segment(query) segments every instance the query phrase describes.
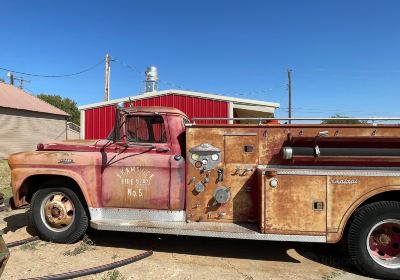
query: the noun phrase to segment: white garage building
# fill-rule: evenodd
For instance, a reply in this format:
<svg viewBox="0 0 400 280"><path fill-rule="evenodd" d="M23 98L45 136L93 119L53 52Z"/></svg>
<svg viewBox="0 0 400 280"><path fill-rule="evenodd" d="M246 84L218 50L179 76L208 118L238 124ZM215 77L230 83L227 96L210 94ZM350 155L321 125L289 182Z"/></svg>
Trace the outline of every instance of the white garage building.
<svg viewBox="0 0 400 280"><path fill-rule="evenodd" d="M12 153L23 151L35 150L39 142L55 140L65 140L67 137L67 118L69 115L65 112L47 103L36 97L29 94L14 86L0 82L0 159L6 158Z"/></svg>

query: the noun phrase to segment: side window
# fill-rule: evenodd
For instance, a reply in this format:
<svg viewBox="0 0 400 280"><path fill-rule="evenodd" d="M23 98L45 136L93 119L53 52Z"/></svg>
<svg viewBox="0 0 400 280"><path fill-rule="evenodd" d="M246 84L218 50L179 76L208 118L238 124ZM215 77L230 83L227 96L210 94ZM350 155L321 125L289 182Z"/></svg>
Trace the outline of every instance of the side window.
<svg viewBox="0 0 400 280"><path fill-rule="evenodd" d="M127 133L126 132L128 142L158 143L162 143L167 142L166 136L166 132L164 122L162 116L131 116L133 117L128 117L126 125Z"/></svg>
<svg viewBox="0 0 400 280"><path fill-rule="evenodd" d="M167 142L166 135L166 133L164 123L154 123L152 124L154 136L154 142L159 143L163 143Z"/></svg>

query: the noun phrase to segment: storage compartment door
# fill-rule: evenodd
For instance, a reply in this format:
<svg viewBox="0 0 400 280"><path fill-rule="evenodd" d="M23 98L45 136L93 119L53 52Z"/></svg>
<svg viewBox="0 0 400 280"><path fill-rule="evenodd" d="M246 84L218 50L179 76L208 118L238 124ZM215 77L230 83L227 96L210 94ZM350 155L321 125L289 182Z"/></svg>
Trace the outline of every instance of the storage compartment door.
<svg viewBox="0 0 400 280"><path fill-rule="evenodd" d="M319 235L326 235L326 176L281 175L271 176L263 175L263 190L262 194L263 198L262 212L263 221L262 228L265 233L284 234Z"/></svg>

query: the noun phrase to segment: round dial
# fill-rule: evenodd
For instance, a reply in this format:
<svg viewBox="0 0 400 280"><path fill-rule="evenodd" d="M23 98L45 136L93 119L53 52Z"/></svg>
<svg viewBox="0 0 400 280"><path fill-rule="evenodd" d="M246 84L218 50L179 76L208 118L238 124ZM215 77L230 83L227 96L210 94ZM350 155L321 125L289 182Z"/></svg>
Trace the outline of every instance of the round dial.
<svg viewBox="0 0 400 280"><path fill-rule="evenodd" d="M200 156L198 154L194 153L192 154L191 155L192 160L197 161L198 160Z"/></svg>
<svg viewBox="0 0 400 280"><path fill-rule="evenodd" d="M212 153L211 158L213 161L217 161L219 159L219 155L217 154L213 154Z"/></svg>

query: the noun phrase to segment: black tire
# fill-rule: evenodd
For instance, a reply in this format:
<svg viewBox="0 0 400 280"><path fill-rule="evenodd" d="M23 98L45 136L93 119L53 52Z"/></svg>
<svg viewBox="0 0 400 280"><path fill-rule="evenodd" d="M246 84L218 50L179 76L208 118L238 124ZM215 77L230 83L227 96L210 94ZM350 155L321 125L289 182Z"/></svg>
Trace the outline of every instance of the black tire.
<svg viewBox="0 0 400 280"><path fill-rule="evenodd" d="M367 246L367 240L369 240L369 235L372 229L380 223L387 220L395 220L400 221L400 203L395 201L382 201L369 204L362 207L356 212L350 223L346 243L351 262L364 274L381 279L400 279L400 267L396 265L396 267L386 267L374 259L370 254ZM398 256L399 261L400 263L400 256Z"/></svg>
<svg viewBox="0 0 400 280"><path fill-rule="evenodd" d="M79 196L72 190L66 186L53 187L55 184L53 186L40 189L33 194L30 206L29 217L32 224L36 230L39 237L43 240L59 243L74 243L82 237L87 230L89 221L87 212ZM46 219L42 213L42 205L47 198L53 194L60 194L65 196L72 204L74 208L73 214L74 218L67 228L59 231L44 221Z"/></svg>

